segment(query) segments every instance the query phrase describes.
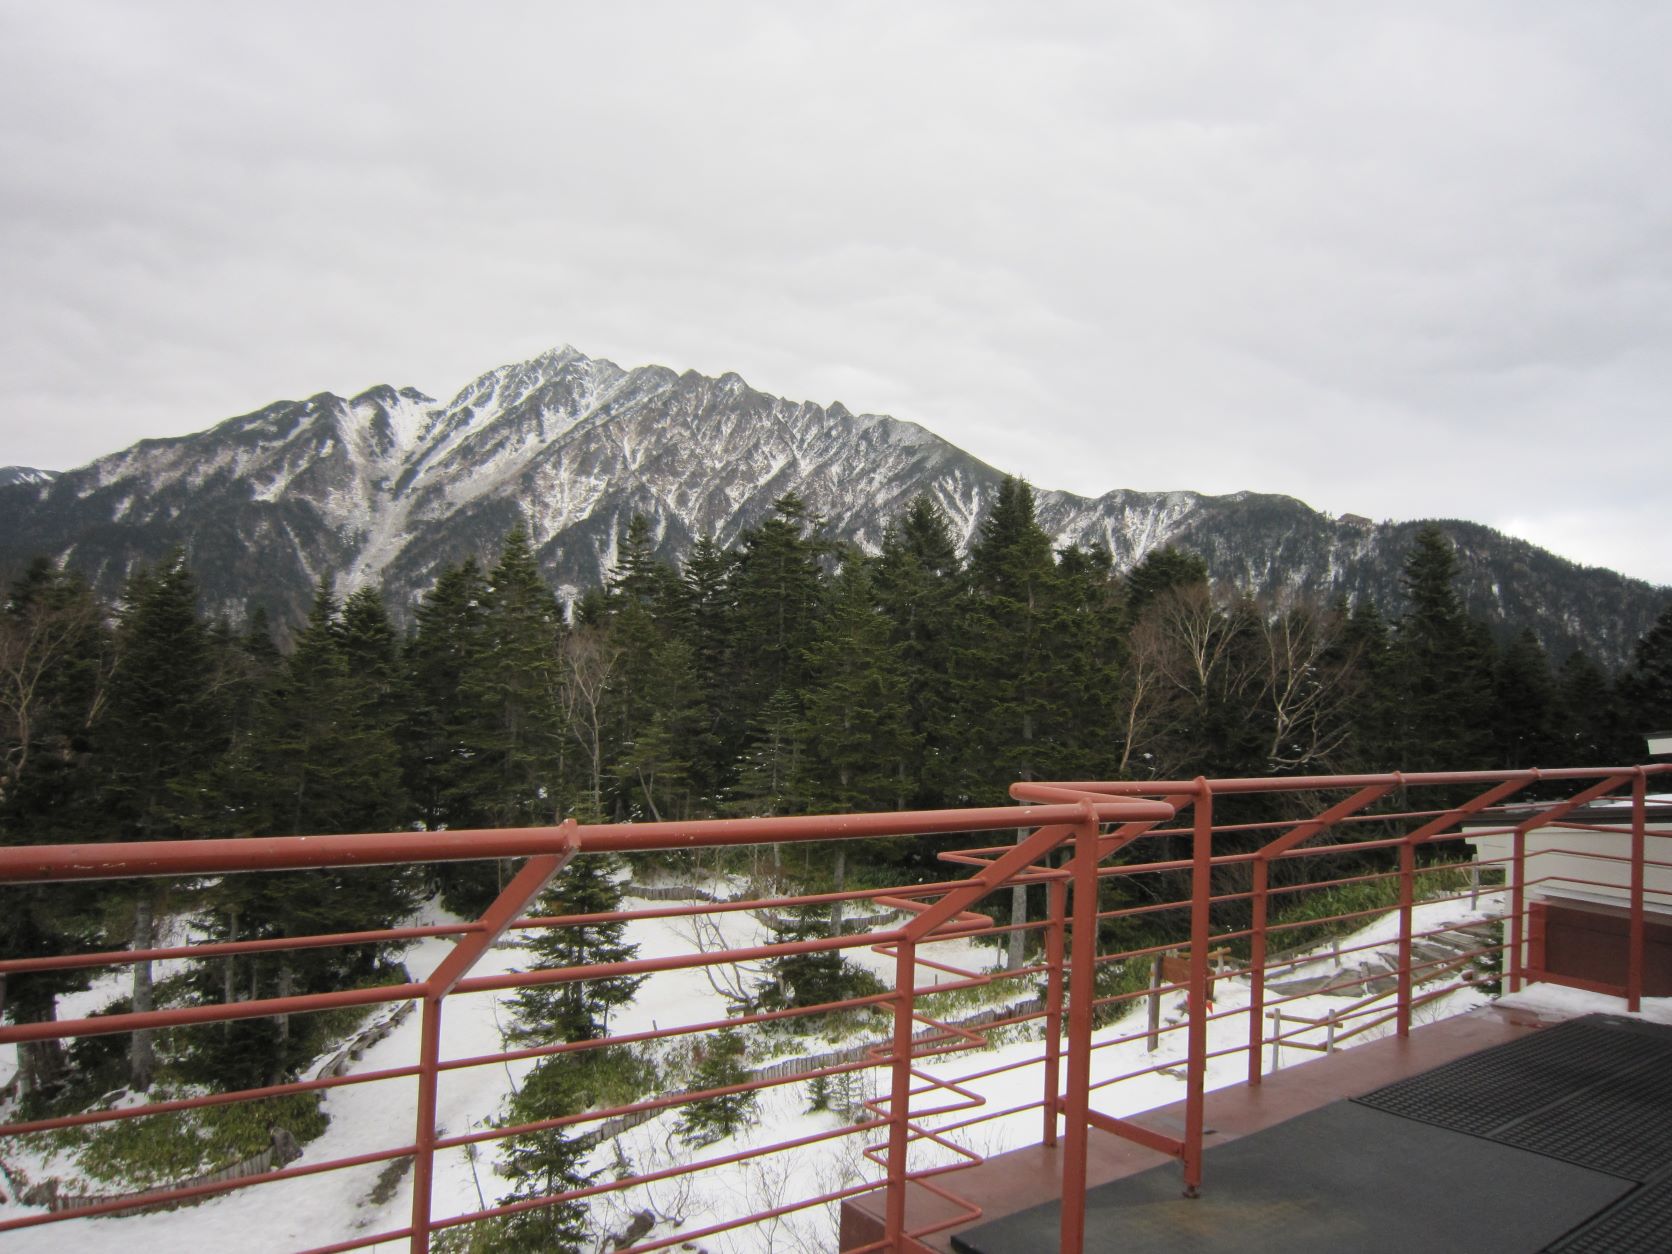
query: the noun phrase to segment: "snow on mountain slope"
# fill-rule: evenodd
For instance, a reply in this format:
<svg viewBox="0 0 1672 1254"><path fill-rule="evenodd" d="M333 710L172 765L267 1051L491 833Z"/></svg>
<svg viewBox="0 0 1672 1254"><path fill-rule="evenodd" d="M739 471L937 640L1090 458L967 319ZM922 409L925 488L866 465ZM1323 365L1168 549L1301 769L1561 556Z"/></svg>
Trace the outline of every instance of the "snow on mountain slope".
<svg viewBox="0 0 1672 1254"><path fill-rule="evenodd" d="M665 558L679 558L700 535L729 546L789 491L826 519L829 535L873 551L911 497L927 492L944 510L961 545L971 544L1003 475L914 423L762 394L733 372L712 378L651 365L628 370L567 346L484 373L443 404L411 388L375 387L347 399L327 393L272 404L194 435L143 442L57 477L21 472L0 480L0 574L38 555L73 558L104 595L115 595L133 567L183 545L201 582L209 611L239 618L259 603L281 624L300 621L320 576L334 578L339 593L380 582L396 617L406 619L440 569L468 557L490 560L510 526L526 526L552 583L574 591L606 577L623 527L635 512L647 514ZM1224 496L1117 489L1095 499L1039 490L1039 520L1059 543L1104 548L1119 571L1164 544L1200 552L1215 575L1263 594L1300 586L1324 594L1370 595L1395 612L1410 525L1338 523L1291 498L1247 492ZM1584 569L1473 524L1453 523L1473 610L1500 620L1532 623L1558 655L1579 643L1604 661L1619 662L1660 610L1665 593L1606 571Z"/></svg>
<svg viewBox="0 0 1672 1254"><path fill-rule="evenodd" d="M0 487L15 485L42 485L51 483L57 476L57 472L22 466L0 466Z"/></svg>

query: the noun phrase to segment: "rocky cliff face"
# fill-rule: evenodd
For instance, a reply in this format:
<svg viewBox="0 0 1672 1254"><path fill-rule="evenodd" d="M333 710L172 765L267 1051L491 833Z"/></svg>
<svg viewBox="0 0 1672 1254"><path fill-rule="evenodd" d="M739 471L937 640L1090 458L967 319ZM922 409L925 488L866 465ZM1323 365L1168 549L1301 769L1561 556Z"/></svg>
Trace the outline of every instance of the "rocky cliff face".
<svg viewBox="0 0 1672 1254"><path fill-rule="evenodd" d="M334 576L341 591L381 580L395 613L405 616L441 567L469 555L490 556L513 523L526 525L552 582L571 592L596 582L611 568L620 531L636 511L648 515L664 556L678 558L699 535L727 545L790 490L827 518L832 535L875 549L885 525L919 491L933 495L967 544L1003 474L913 423L766 395L731 373L715 378L652 366L630 370L565 348L484 374L443 404L411 388L376 387L350 399L323 393L302 401L281 401L187 437L146 441L59 476L13 468L0 474L0 566L14 568L37 553L68 558L112 596L133 567L182 544L189 553L212 611L238 617L260 603L280 622L299 618L320 575ZM1289 586L1370 596L1397 613L1398 571L1414 524L1329 519L1290 497L1246 493L1223 496L1117 490L1095 499L1041 489L1039 520L1063 544L1104 545L1123 569L1157 546L1173 543L1203 554L1215 575L1264 594ZM1618 663L1672 593L1607 571L1582 568L1474 523L1447 523L1463 559L1471 608L1497 620L1532 624L1558 654L1580 643L1601 659Z"/></svg>

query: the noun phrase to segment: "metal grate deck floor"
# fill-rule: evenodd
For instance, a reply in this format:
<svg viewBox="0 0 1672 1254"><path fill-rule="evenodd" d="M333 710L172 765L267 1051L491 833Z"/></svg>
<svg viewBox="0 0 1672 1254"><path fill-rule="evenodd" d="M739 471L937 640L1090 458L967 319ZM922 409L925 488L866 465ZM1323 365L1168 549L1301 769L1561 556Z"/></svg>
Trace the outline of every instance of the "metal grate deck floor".
<svg viewBox="0 0 1672 1254"><path fill-rule="evenodd" d="M1549 1028L1208 1150L1202 1199L1179 1200L1177 1166L1161 1167L1093 1189L1087 1195L1087 1252L1149 1251L1155 1254L1220 1254L1278 1245L1301 1254L1448 1248L1521 1254L1661 1254L1672 1249L1672 1027L1595 1014ZM965 1254L1044 1254L1057 1248L1058 1203L1050 1202L955 1235L951 1243Z"/></svg>
<svg viewBox="0 0 1672 1254"><path fill-rule="evenodd" d="M1545 1029L1522 1039L1441 1066L1353 1099L1364 1105L1459 1132L1496 1139L1513 1124L1529 1120L1552 1107L1579 1099L1589 1090L1635 1076L1654 1066L1672 1066L1672 1028L1614 1016L1592 1015Z"/></svg>
<svg viewBox="0 0 1672 1254"><path fill-rule="evenodd" d="M1672 1231L1672 1179L1639 1188L1576 1231L1547 1247L1547 1254L1662 1254L1667 1249Z"/></svg>

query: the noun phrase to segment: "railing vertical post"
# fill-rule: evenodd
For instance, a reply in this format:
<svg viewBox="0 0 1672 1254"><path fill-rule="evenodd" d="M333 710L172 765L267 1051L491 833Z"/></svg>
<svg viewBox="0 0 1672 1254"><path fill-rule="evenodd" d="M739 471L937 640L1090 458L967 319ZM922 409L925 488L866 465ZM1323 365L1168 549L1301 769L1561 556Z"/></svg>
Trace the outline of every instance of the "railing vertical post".
<svg viewBox="0 0 1672 1254"><path fill-rule="evenodd" d="M514 923L521 912L537 898L553 877L577 854L580 842L578 825L571 818L560 826L565 846L558 852L531 856L483 914L441 961L424 985L418 1093L417 1097L411 1254L428 1254L434 1149L437 1138L436 1117L442 1007L446 996Z"/></svg>
<svg viewBox="0 0 1672 1254"><path fill-rule="evenodd" d="M1202 1174L1202 1146L1204 1119L1204 1089L1208 1035L1208 950L1211 942L1212 850L1213 818L1211 787L1203 777L1197 777L1194 807L1192 877L1190 999L1187 1035L1188 1043L1186 1111L1183 1156L1185 1197L1198 1196Z"/></svg>
<svg viewBox="0 0 1672 1254"><path fill-rule="evenodd" d="M1399 925L1397 987L1397 1034L1402 1037L1408 1036L1411 1028L1413 979L1412 974L1412 960L1415 854L1415 846L1407 842L1400 846L1399 913Z"/></svg>
<svg viewBox="0 0 1672 1254"><path fill-rule="evenodd" d="M1063 1152L1060 1235L1060 1254L1082 1254L1084 1240L1091 1040L1094 1012L1098 931L1098 825L1090 817L1076 827L1072 875L1072 947L1069 965L1069 1014L1067 1082L1063 1112L1065 1144Z"/></svg>
<svg viewBox="0 0 1672 1254"><path fill-rule="evenodd" d="M1043 1145L1054 1148L1058 1141L1058 1122L1061 1088L1060 1066L1064 975L1064 931L1067 897L1067 880L1057 879L1050 883L1048 889L1048 919L1046 936L1047 987L1046 992L1045 1043L1046 1047Z"/></svg>
<svg viewBox="0 0 1672 1254"><path fill-rule="evenodd" d="M1628 1011L1640 1011L1643 988L1645 933L1644 905L1646 868L1646 776L1640 769L1633 779L1631 853L1630 875L1631 879L1627 987Z"/></svg>
<svg viewBox="0 0 1672 1254"><path fill-rule="evenodd" d="M443 996L427 995L422 1002L421 1038L415 1137L414 1184L411 1218L412 1233L410 1243L411 1254L427 1254L430 1242L431 1205L435 1144L440 1031Z"/></svg>
<svg viewBox="0 0 1672 1254"><path fill-rule="evenodd" d="M1523 977L1523 961L1526 860L1526 831L1519 824L1514 830L1512 842L1510 910L1507 979L1508 992L1514 993L1520 990Z"/></svg>
<svg viewBox="0 0 1672 1254"><path fill-rule="evenodd" d="M895 1254L903 1254L905 1248L910 1102L915 989L915 942L903 939L897 948L892 1050L885 1225L887 1248Z"/></svg>
<svg viewBox="0 0 1672 1254"><path fill-rule="evenodd" d="M1269 864L1263 856L1253 862L1252 877L1252 911L1249 970L1250 992L1249 1019L1248 1066L1247 1084L1255 1087L1262 1082L1263 1067L1265 968L1267 957L1267 941Z"/></svg>

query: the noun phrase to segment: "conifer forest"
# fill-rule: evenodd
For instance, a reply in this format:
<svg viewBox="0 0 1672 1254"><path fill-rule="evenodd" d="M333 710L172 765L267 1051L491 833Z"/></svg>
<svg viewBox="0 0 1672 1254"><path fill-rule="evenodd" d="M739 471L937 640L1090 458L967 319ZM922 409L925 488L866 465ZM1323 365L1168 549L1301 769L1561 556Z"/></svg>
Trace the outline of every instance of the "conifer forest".
<svg viewBox="0 0 1672 1254"><path fill-rule="evenodd" d="M526 534L513 529L490 559L445 569L401 632L373 587L339 600L324 576L305 623L205 621L183 555L134 575L118 605L101 604L77 574L38 560L11 585L0 614L0 841L62 843L509 826L1004 804L1015 779L1165 778L1576 766L1641 760L1644 731L1672 726L1672 608L1662 614L1619 675L1579 653L1552 659L1530 631L1498 636L1463 611L1450 544L1436 528L1420 531L1403 564L1408 607L1396 618L1369 602L1263 601L1210 581L1199 557L1163 548L1121 574L1105 552L1052 548L1026 483L1008 479L966 557L926 497L895 518L875 556L829 542L800 499L788 495L731 550L700 541L680 568L658 561L643 517L626 527L611 578L563 607L538 575ZM350 871L236 877L165 891L142 879L120 887L7 889L0 947L10 956L154 946L163 919L186 917L197 940L241 940L394 926L431 898L458 915L477 915L500 889L507 867L472 862L401 873ZM70 1110L117 1086L145 1092L164 1070L179 1083L232 1087L282 1083L318 1051L330 1024L253 1020L194 1035L184 1053L140 1033L22 1051L23 1088L38 1110ZM124 1009L284 995L398 979L399 954L353 946L199 962L164 985L138 963ZM518 1000L513 1039L598 1038L634 980L528 988ZM646 1077L575 1066L539 1069L516 1099L535 1118L644 1088ZM827 887L939 875L932 851L903 845L886 868L849 865L837 849L794 850L799 883ZM576 1186L579 1159L549 1134L514 1141L504 1171L534 1191ZM536 963L557 966L630 957L617 926L556 930L534 942ZM610 910L618 894L615 868L582 858L555 882L549 913ZM85 971L16 977L6 989L5 1014L16 1023L53 1018L57 997L85 984ZM558 1248L577 1240L578 1211L557 1206L502 1234L509 1247ZM718 1107L694 1118L687 1135L699 1144L733 1115ZM723 1049L706 1066L736 1065Z"/></svg>

